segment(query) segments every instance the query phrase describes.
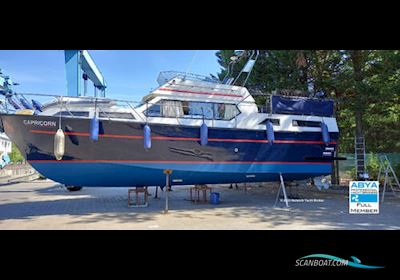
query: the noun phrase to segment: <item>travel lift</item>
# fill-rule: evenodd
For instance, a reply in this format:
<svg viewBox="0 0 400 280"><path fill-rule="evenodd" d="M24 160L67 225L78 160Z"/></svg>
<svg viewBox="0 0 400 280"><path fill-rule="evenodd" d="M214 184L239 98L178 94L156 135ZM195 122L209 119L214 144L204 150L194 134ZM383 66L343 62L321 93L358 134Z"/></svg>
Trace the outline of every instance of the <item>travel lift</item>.
<svg viewBox="0 0 400 280"><path fill-rule="evenodd" d="M81 78L84 82L83 89L84 87L83 96L88 96L87 87L87 80L92 80L94 87L94 97L105 97L105 91L107 86L104 77L95 63L89 54L87 50L64 50L65 58L65 62L67 82L67 96L76 97L82 96L81 87ZM141 193L145 193L145 197L144 204L139 204L137 203L133 205L130 202L130 193L128 189L128 206L133 207L140 207L147 206L147 187L142 188L139 190L137 186L135 191L136 197L136 202L139 201L137 196ZM168 192L170 187L168 182L169 174L167 176L167 185L166 206L165 213L168 213ZM66 187L71 191L76 191L81 189L81 187Z"/></svg>
<svg viewBox="0 0 400 280"><path fill-rule="evenodd" d="M0 70L0 94L5 96L4 104L3 102L0 103L2 108L0 109L3 111L7 111L7 103L6 99L11 97L13 93L12 87L19 84L13 82L10 77L4 74L3 73L1 69Z"/></svg>
<svg viewBox="0 0 400 280"><path fill-rule="evenodd" d="M64 50L65 61L65 65L67 82L67 95L71 97L87 96L87 81L90 80L93 82L94 88L94 97L105 97L106 83L104 78L102 74L97 66L89 54L87 50ZM66 186L69 191L78 191L82 189L82 187ZM84 90L82 95L81 86L81 82L82 78L84 82Z"/></svg>
<svg viewBox="0 0 400 280"><path fill-rule="evenodd" d="M94 97L105 97L105 91L107 86L104 78L102 74L87 51L85 50L64 50L65 58L65 62L67 82L67 95L74 97L82 96L81 89L81 78L84 82L84 87L83 96L87 96L87 80L92 80L94 87Z"/></svg>
<svg viewBox="0 0 400 280"><path fill-rule="evenodd" d="M3 74L1 68L0 71L0 92L1 94L12 93L12 86L18 84L13 83L9 76L7 76Z"/></svg>

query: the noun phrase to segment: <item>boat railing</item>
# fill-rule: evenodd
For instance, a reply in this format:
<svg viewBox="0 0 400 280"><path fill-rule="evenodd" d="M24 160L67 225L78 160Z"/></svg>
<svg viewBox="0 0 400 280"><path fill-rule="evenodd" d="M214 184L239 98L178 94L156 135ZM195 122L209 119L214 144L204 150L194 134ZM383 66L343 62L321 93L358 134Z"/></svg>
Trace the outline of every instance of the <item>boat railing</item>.
<svg viewBox="0 0 400 280"><path fill-rule="evenodd" d="M164 71L160 73L157 79L157 81L160 86L175 78L181 78L185 80L200 81L205 82L209 82L213 83L222 84L222 82L215 78L210 77L191 73L174 71Z"/></svg>
<svg viewBox="0 0 400 280"><path fill-rule="evenodd" d="M43 103L43 107L53 106L55 107L58 105L64 109L69 110L68 105L73 104L75 99L79 99L79 102L82 103L82 100L86 100L88 105L95 105L95 103L101 104L105 102L110 103L119 107L131 109L132 111L137 112L137 108L143 106L145 103L147 108L152 106L158 104L150 101L147 102L131 101L119 99L115 99L100 97L84 96L74 97L62 95L50 94L26 93L14 93L13 96L17 98L17 102L23 107L20 103L19 98L22 98L29 102L29 99L36 97L35 100ZM3 95L0 101L0 110L7 113L15 113L17 110L7 100L6 96ZM258 111L261 113L269 113L271 110L264 105L262 106L258 106ZM243 103L239 106L255 106L252 104L246 104ZM188 110L189 108L188 106L182 105L181 108ZM210 112L206 112L206 114L210 114ZM71 116L73 115L71 112Z"/></svg>
<svg viewBox="0 0 400 280"><path fill-rule="evenodd" d="M142 102L88 96L73 97L69 96L50 94L24 93L13 93L12 97L22 106L19 101L21 97L28 102L34 99L42 103L42 107L43 111L49 108L59 108L58 112L53 114L57 116L59 112L62 117L79 118L83 118L75 111L79 111L76 107L71 108L78 100L81 105L83 101L87 101L87 107L91 109L95 108L107 119L111 120L113 118L102 104L111 104L114 108L125 109L131 112L143 122L147 122L148 119L155 118L176 118L179 124L184 119L201 120L205 121L212 126L215 126L215 121L231 121L234 119L237 125L237 117L241 112L237 107L229 114L225 116L225 112L221 113L216 111L214 105L210 108L202 107L194 108L183 104L179 105L169 104L165 106L161 103L148 101L144 103ZM3 113L14 114L21 110L15 108L10 104L5 96L3 96L4 100L0 104L0 108ZM149 109L154 105L160 105L159 114L150 114ZM47 115L40 112L35 112L40 115ZM28 108L21 108L22 110Z"/></svg>
<svg viewBox="0 0 400 280"><path fill-rule="evenodd" d="M192 89L196 89L210 91L216 91L216 93L226 93L233 94L238 91L236 85L236 89L232 86L225 86L221 84L217 84L214 86L210 86L191 84L179 84L173 83L172 81L168 83L168 86L172 86L175 88L168 88L172 90L174 89L183 90ZM240 95L240 92L236 94Z"/></svg>
<svg viewBox="0 0 400 280"><path fill-rule="evenodd" d="M117 112L106 110L104 104L117 109L125 109L134 115L131 121L138 120L146 123L149 119L160 118L175 118L179 124L184 119L200 120L207 121L208 124L214 126L216 121L234 121L236 127L238 122L238 118L243 111L237 106L230 113L225 111L221 112L217 111L213 105L210 109L204 106L194 108L184 104L175 105L170 103L166 107L161 103L149 101L145 103L141 102L107 98L101 97L84 96L76 97L48 94L26 93L13 93L14 98L18 101L22 98L28 101L32 98L37 98L36 100L42 102L47 98L46 102L42 107L45 111L50 105L52 108L59 106L61 112L65 112L61 115L73 118L83 118L76 113L77 109L71 107L78 98L80 105L84 99L90 109L96 108L102 114L103 118L111 120L117 118L109 114ZM8 102L7 97L3 95L4 99L0 103L0 109L3 113L12 114L18 111ZM257 112L264 114L272 114L272 109L267 99L266 105L257 106ZM161 106L152 113L148 109L155 105ZM240 107L251 106L254 108L255 104L240 103Z"/></svg>
<svg viewBox="0 0 400 280"><path fill-rule="evenodd" d="M113 99L101 97L83 96L74 97L61 95L51 94L25 93L15 93L8 95L3 95L3 98L0 102L0 109L2 113L11 114L15 113L20 110L27 109L21 101L23 99L32 106L32 110L36 111L38 109L33 105L33 101L42 103L41 107L42 110L48 107L55 107L59 106L61 111L64 111L68 113L70 117L78 117L73 114L70 106L78 99L81 104L83 100L87 101L88 107L95 107L105 115L107 115L107 111L105 111L101 105L106 103L114 105L120 108L126 108L132 111L144 121L144 120L138 112L136 108L137 105L141 104L140 102L117 99ZM15 104L21 108L16 108L11 102L17 103ZM29 101L30 98L32 102Z"/></svg>

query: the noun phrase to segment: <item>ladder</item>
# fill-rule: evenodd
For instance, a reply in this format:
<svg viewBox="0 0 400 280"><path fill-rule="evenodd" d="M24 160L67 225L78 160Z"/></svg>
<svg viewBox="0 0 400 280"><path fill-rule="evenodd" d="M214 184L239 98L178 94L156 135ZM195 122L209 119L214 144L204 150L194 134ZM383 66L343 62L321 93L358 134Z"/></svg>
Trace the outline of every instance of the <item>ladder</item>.
<svg viewBox="0 0 400 280"><path fill-rule="evenodd" d="M383 203L387 185L389 185L391 189L394 196L399 197L399 194L396 194L396 190L394 188L394 183L400 190L400 184L398 179L393 168L392 167L391 163L387 157L386 155L379 157L380 163L380 167L378 175L378 182L383 174L385 176L384 180L381 203L382 202Z"/></svg>
<svg viewBox="0 0 400 280"><path fill-rule="evenodd" d="M366 164L365 143L365 139L362 135L361 137L355 137L355 158L356 174L358 179L367 179L369 178L365 178L368 176L366 172Z"/></svg>

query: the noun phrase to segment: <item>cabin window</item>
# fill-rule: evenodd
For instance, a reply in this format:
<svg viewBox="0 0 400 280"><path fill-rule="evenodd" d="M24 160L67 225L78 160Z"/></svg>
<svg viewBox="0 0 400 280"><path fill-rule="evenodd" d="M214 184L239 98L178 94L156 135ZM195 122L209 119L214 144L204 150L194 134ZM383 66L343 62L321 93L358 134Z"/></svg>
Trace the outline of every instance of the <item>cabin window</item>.
<svg viewBox="0 0 400 280"><path fill-rule="evenodd" d="M214 103L196 102L185 102L187 105L186 113L185 116L193 118L203 118L203 114L205 119L213 119L214 115L213 108Z"/></svg>
<svg viewBox="0 0 400 280"><path fill-rule="evenodd" d="M226 120L230 120L236 116L239 112L236 106L232 104L216 103L194 102L188 102L184 101L183 104L184 111L184 115L188 117L197 118L203 118L203 113L205 119Z"/></svg>
<svg viewBox="0 0 400 280"><path fill-rule="evenodd" d="M145 111L144 114L149 117L166 117L171 118L182 117L184 114L183 106L181 101L176 101L164 100L155 104L154 104Z"/></svg>
<svg viewBox="0 0 400 280"><path fill-rule="evenodd" d="M70 116L79 117L89 117L89 112L81 111L61 111L61 116L64 117L72 117ZM60 112L58 112L53 115L54 116L60 116Z"/></svg>
<svg viewBox="0 0 400 280"><path fill-rule="evenodd" d="M151 117L161 117L161 106L158 102L157 104L154 104L145 111L145 115Z"/></svg>
<svg viewBox="0 0 400 280"><path fill-rule="evenodd" d="M266 125L269 120L274 126L279 126L280 124L280 120L278 119L272 119L269 118L265 119L262 123L261 121L260 125Z"/></svg>
<svg viewBox="0 0 400 280"><path fill-rule="evenodd" d="M182 117L184 115L182 102L180 101L163 100L161 104L162 104L161 111L162 109L162 114L161 114L163 117L176 118Z"/></svg>
<svg viewBox="0 0 400 280"><path fill-rule="evenodd" d="M109 112L99 112L99 118L103 118L108 119L108 118L121 119L135 119L133 115L131 113L127 113Z"/></svg>
<svg viewBox="0 0 400 280"><path fill-rule="evenodd" d="M237 116L239 111L238 110L236 106L232 104L228 104L220 103L218 104L214 104L215 119L220 120L230 120Z"/></svg>
<svg viewBox="0 0 400 280"><path fill-rule="evenodd" d="M292 126L305 127L320 127L321 123L322 122L314 121L309 121L297 120L293 120L292 124L294 125Z"/></svg>
<svg viewBox="0 0 400 280"><path fill-rule="evenodd" d="M230 120L240 113L236 105L232 104L214 103L206 102L180 101L165 100L153 105L145 111L145 115L151 117L189 118L200 119L204 118L207 119L226 120Z"/></svg>

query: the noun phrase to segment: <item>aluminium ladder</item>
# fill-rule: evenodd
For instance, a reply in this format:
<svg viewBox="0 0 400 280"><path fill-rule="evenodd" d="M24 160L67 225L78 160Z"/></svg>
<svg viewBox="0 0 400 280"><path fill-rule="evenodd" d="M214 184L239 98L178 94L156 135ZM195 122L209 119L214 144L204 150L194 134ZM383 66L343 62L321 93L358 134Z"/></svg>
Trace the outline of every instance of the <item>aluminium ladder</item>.
<svg viewBox="0 0 400 280"><path fill-rule="evenodd" d="M362 135L362 137L355 137L355 162L357 179L369 179L367 178L366 177L367 173L366 172L366 164L365 143L365 139Z"/></svg>
<svg viewBox="0 0 400 280"><path fill-rule="evenodd" d="M380 180L382 175L384 175L384 181L382 195L381 203L383 203L387 185L389 185L391 189L394 196L399 197L399 196L394 188L394 185L400 188L400 184L395 172L393 168L392 167L391 163L386 155L379 157L380 161L380 167L378 175L378 181Z"/></svg>

